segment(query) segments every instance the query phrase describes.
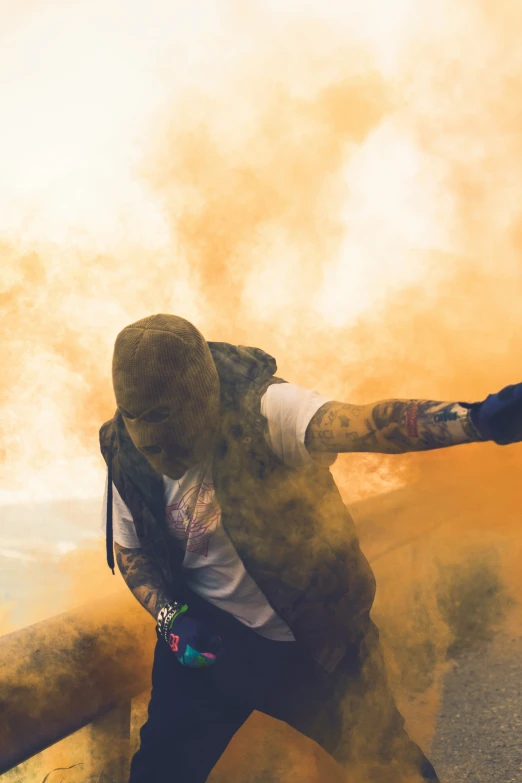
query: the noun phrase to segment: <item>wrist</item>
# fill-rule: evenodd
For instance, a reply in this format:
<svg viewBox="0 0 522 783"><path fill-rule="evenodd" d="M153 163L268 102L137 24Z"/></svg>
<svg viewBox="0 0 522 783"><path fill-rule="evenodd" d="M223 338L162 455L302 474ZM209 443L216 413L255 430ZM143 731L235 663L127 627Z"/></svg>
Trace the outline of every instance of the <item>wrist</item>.
<svg viewBox="0 0 522 783"><path fill-rule="evenodd" d="M169 602L164 605L157 615L156 629L158 637L163 638L168 644L168 634L176 618L181 614L187 611L188 607L189 606L174 602Z"/></svg>
<svg viewBox="0 0 522 783"><path fill-rule="evenodd" d="M475 421L475 415L477 408L471 407L469 409L467 415L467 422L470 429L474 434L477 441L484 442L486 439L479 431Z"/></svg>
<svg viewBox="0 0 522 783"><path fill-rule="evenodd" d="M477 426L476 421L477 416L481 403L470 403L460 402L459 405L467 410L466 411L464 428L473 441L482 442L489 440L482 435Z"/></svg>

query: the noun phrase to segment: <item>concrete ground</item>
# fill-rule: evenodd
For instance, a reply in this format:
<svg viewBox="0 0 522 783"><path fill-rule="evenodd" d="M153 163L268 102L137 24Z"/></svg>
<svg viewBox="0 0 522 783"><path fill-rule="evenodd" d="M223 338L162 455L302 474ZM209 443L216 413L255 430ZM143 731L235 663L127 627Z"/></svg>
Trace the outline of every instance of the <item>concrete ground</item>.
<svg viewBox="0 0 522 783"><path fill-rule="evenodd" d="M443 697L438 717L436 734L432 743L430 757L443 783L522 783L522 639L502 632L490 642L483 642L455 656L455 666L445 679Z"/></svg>

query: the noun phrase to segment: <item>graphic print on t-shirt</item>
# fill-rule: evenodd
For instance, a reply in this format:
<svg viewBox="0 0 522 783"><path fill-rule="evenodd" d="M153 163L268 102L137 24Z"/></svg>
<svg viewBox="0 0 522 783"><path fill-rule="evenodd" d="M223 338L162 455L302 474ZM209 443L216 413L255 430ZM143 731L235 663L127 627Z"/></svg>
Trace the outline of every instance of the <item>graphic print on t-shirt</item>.
<svg viewBox="0 0 522 783"><path fill-rule="evenodd" d="M186 491L177 502L166 507L167 518L172 531L177 539L187 539L186 551L208 556L209 543L216 531L220 517L221 511L214 492L213 484L209 482L204 482L199 485L195 484Z"/></svg>

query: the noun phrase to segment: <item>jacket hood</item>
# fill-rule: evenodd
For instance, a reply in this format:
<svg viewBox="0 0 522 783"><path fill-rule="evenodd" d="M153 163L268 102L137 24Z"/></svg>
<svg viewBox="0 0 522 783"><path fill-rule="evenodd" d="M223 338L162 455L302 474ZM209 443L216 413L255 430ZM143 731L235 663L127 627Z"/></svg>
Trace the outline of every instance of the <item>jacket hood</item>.
<svg viewBox="0 0 522 783"><path fill-rule="evenodd" d="M220 378L220 389L221 403L226 407L236 407L238 399L247 391L252 388L261 386L273 376L277 370L277 364L275 359L261 349L255 347L237 346L220 342L208 342L209 347Z"/></svg>

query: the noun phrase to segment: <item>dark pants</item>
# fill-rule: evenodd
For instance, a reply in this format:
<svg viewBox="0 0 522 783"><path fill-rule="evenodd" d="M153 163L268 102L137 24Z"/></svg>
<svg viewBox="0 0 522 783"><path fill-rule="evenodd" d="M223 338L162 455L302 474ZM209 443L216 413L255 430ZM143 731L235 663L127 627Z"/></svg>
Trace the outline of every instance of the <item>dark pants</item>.
<svg viewBox="0 0 522 783"><path fill-rule="evenodd" d="M361 646L345 657L332 675L323 673L298 642L275 642L262 637L231 616L193 595L188 605L191 615L215 628L221 635L226 653L212 666L193 670L179 663L164 641L157 642L152 675L152 691L147 720L141 730L141 746L132 761L129 783L204 783L233 736L253 711L257 710L287 723L319 744L342 765L347 766L356 759L365 765L369 781L397 783L416 769L422 780L437 783L438 779L429 761L407 735L388 688L376 629L373 625Z"/></svg>

